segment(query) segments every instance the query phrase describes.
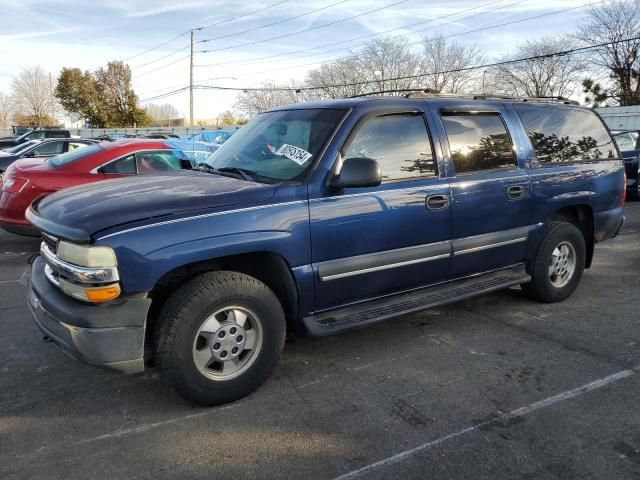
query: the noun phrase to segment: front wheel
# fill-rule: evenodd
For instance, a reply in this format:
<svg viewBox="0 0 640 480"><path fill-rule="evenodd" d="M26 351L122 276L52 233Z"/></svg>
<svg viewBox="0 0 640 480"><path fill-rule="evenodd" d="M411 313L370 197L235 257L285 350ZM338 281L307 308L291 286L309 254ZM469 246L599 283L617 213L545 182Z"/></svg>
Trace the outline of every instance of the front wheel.
<svg viewBox="0 0 640 480"><path fill-rule="evenodd" d="M523 290L534 299L547 303L559 302L569 297L576 289L582 276L584 269L586 253L585 241L581 231L575 225L565 222L553 222L546 227L539 249L529 265L529 272L532 278L531 282L523 285Z"/></svg>
<svg viewBox="0 0 640 480"><path fill-rule="evenodd" d="M285 340L285 317L280 303L275 295L267 286L250 276L234 272L221 271L205 273L186 283L170 297L161 313L156 343L156 354L162 375L183 397L194 403L207 406L230 402L249 394L267 378L276 366Z"/></svg>

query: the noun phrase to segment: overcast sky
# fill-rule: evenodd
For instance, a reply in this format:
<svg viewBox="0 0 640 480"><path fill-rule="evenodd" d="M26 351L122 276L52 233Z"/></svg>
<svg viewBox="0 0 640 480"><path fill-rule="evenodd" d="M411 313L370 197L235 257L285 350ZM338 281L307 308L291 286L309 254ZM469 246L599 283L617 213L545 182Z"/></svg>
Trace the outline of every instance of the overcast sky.
<svg viewBox="0 0 640 480"><path fill-rule="evenodd" d="M104 0L0 0L2 16L0 39L0 91L8 92L12 78L25 66L38 64L55 75L63 67L97 68L114 59L126 59L133 69L135 90L142 100L186 86L188 82L189 60L189 33L185 34L148 53L138 54L196 27L217 24L196 32L196 51L216 50L195 55L195 84L250 88L268 80L285 81L304 78L306 72L323 61L345 55L361 46L371 36L392 30L388 35L406 34L411 42L417 42L425 34L439 32L465 44L476 44L491 58L510 51L519 41L572 31L585 12L584 8L475 32L470 31L569 8L584 6L584 0L245 0L214 1L210 0ZM234 105L234 92L196 91L195 118L211 118ZM188 93L182 93L154 102L174 104L182 114L188 114ZM308 32L293 32L318 27ZM267 59L261 57L289 54Z"/></svg>

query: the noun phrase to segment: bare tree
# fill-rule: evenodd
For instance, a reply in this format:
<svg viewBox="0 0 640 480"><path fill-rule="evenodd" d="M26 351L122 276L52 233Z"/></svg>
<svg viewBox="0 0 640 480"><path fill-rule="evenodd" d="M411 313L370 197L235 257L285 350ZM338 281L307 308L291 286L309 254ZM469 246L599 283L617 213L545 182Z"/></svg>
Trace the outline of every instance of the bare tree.
<svg viewBox="0 0 640 480"><path fill-rule="evenodd" d="M539 97L552 96L570 97L580 85L581 77L586 69L586 63L580 55L550 55L554 53L569 50L576 46L576 40L568 36L558 36L556 37L544 37L538 40L529 40L519 45L513 53L502 58L504 60L528 59L521 61L498 66L490 69L490 87L494 92L517 96Z"/></svg>
<svg viewBox="0 0 640 480"><path fill-rule="evenodd" d="M596 103L610 99L621 105L634 105L640 103L640 34L640 6L638 1L618 0L612 0L605 3L599 3L589 7L587 17L580 23L577 38L587 45L608 44L595 50L595 54L590 55L590 61L597 70L607 77L603 85L591 79L584 82L585 92L594 95Z"/></svg>
<svg viewBox="0 0 640 480"><path fill-rule="evenodd" d="M295 85L279 84L271 81L263 83L259 90L245 90L238 95L234 107L241 113L251 118L267 110L277 106L298 102L303 100L303 96L302 92L296 92L297 87Z"/></svg>
<svg viewBox="0 0 640 480"><path fill-rule="evenodd" d="M0 91L0 127L5 128L10 126L10 122L14 112L14 102L12 97Z"/></svg>
<svg viewBox="0 0 640 480"><path fill-rule="evenodd" d="M12 96L15 100L15 112L35 118L47 118L54 119L57 108L57 104L54 94L54 87L51 75L45 73L43 69L39 66L24 68L20 74L13 79L11 87L12 91Z"/></svg>
<svg viewBox="0 0 640 480"><path fill-rule="evenodd" d="M340 58L327 63L316 69L309 71L305 82L306 86L316 88L309 94L311 98L341 98L350 97L365 93L372 88L361 83L365 78L366 73L361 67L360 63L352 56L347 57Z"/></svg>
<svg viewBox="0 0 640 480"><path fill-rule="evenodd" d="M427 36L423 38L424 55L422 61L422 72L425 76L421 83L423 87L437 92L448 93L459 93L469 88L480 75L479 70L470 68L481 64L485 60L480 50L474 45L466 46L454 41L448 42L446 38L439 34L432 36Z"/></svg>
<svg viewBox="0 0 640 480"><path fill-rule="evenodd" d="M145 110L150 120L150 126L170 126L172 120L179 119L180 115L177 109L171 104L150 104L145 106Z"/></svg>
<svg viewBox="0 0 640 480"><path fill-rule="evenodd" d="M387 90L397 90L415 88L419 86L420 79L415 77L420 71L420 58L409 50L406 38L400 37L388 37L380 39L375 39L369 42L363 49L352 55L364 79L369 80L369 90L383 92Z"/></svg>

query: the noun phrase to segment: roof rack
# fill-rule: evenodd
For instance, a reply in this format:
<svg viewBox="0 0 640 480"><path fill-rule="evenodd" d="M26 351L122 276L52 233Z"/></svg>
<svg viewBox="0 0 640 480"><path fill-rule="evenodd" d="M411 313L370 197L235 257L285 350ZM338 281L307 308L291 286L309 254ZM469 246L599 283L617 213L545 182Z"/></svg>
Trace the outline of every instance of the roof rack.
<svg viewBox="0 0 640 480"><path fill-rule="evenodd" d="M379 95L389 93L405 93L404 98L464 98L476 100L504 100L535 103L556 103L572 105L580 105L579 102L572 100L562 96L521 97L495 94L468 94L440 93L436 91L428 89L397 89L393 90L386 90L356 95L350 98Z"/></svg>
<svg viewBox="0 0 640 480"><path fill-rule="evenodd" d="M435 93L427 91L417 92L409 93L404 97L411 98L427 98L431 97L450 98L468 98L476 100L504 100L537 103L559 103L564 104L579 105L579 102L567 98L562 96L523 97L494 94L449 94Z"/></svg>

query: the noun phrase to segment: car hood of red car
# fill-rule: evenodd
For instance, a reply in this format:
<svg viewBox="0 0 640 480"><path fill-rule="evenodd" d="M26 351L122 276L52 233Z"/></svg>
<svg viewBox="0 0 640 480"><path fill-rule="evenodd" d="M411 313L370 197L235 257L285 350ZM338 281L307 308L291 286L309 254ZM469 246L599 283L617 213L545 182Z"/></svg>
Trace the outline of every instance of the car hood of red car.
<svg viewBox="0 0 640 480"><path fill-rule="evenodd" d="M191 212L198 213L217 208L247 203L258 203L272 197L277 187L273 185L251 182L228 177L196 172L183 172L164 175L155 175L117 179L82 185L65 189L45 197L35 205L36 214L48 224L60 226L59 231L68 231L83 232L88 237L100 231L113 227L152 218L156 219L171 216L182 216Z"/></svg>

